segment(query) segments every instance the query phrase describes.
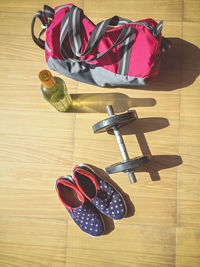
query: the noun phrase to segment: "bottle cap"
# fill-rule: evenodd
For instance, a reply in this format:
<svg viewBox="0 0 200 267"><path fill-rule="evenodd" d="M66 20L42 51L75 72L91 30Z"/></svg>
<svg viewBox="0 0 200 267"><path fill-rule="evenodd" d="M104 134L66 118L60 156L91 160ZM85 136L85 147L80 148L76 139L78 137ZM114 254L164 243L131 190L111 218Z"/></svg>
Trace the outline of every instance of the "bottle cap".
<svg viewBox="0 0 200 267"><path fill-rule="evenodd" d="M50 71L46 70L42 70L41 72L40 70L39 77L40 80L46 88L50 88L54 86L55 85L55 81L53 76L52 75Z"/></svg>

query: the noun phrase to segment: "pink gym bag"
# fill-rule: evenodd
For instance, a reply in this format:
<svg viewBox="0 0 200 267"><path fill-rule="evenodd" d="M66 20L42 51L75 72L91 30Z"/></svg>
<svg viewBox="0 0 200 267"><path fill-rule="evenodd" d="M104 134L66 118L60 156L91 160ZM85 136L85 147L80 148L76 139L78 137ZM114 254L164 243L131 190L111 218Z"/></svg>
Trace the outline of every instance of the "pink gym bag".
<svg viewBox="0 0 200 267"><path fill-rule="evenodd" d="M161 52L165 38L161 36L163 22L158 23L151 19L147 19L135 22L116 16L101 22L96 25L89 20L83 13L81 9L72 4L67 4L53 8L45 5L43 11L39 11L34 15L31 28L33 41L40 47L45 50L46 60L49 68L66 76L81 82L104 87L107 86L115 87L126 86L141 86L153 81L159 72ZM34 28L36 17L41 20L43 29L37 39L34 33ZM46 30L46 39L44 42L40 37Z"/></svg>

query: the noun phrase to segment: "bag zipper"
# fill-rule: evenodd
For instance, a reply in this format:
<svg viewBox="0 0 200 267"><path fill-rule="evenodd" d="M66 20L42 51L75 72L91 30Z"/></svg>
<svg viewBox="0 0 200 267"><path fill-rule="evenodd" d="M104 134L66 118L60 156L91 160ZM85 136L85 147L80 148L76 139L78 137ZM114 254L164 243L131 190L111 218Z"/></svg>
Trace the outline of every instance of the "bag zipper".
<svg viewBox="0 0 200 267"><path fill-rule="evenodd" d="M125 22L121 21L120 25L128 24L132 25L130 24L138 25L142 25L146 27L153 35L155 37L157 37L158 33L157 35L157 31L156 28L155 28L147 23L148 22L133 22L123 21ZM124 24L121 24L122 23Z"/></svg>
<svg viewBox="0 0 200 267"><path fill-rule="evenodd" d="M149 31L154 35L152 36L157 37L157 32L156 28L152 27L152 26L145 22L133 22L129 24L142 25L149 29Z"/></svg>

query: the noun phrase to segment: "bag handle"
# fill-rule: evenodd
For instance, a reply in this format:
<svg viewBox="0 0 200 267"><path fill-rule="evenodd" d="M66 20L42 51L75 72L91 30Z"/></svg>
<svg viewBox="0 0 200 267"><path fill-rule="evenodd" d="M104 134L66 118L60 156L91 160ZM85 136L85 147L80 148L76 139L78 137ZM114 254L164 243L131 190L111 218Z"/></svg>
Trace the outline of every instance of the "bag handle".
<svg viewBox="0 0 200 267"><path fill-rule="evenodd" d="M81 39L81 16L83 12L82 10L75 6L72 6L70 12L67 12L63 19L61 24L60 43L60 48L62 56L68 60L77 62L78 61L92 61L98 59L108 53L112 49L121 43L129 36L134 34L134 29L131 27L124 27L115 43L106 51L102 53L97 54L96 56L89 60L80 60L80 57L88 55L93 51L94 51L104 35L107 29L108 25L115 26L119 24L123 19L117 16L111 18L103 21L97 24L94 29L83 53L80 52L82 46ZM72 51L72 55L69 54L65 45L64 40L68 33L69 37L70 47Z"/></svg>
<svg viewBox="0 0 200 267"><path fill-rule="evenodd" d="M33 41L37 44L40 48L45 49L45 41L40 38L43 33L45 32L46 28L50 25L51 21L49 18L51 19L55 18L54 17L55 10L50 7L46 5L44 5L43 13L42 11L37 11L33 18L31 25L31 33ZM43 30L40 33L38 38L35 36L34 29L36 18L39 18L42 24L42 26Z"/></svg>

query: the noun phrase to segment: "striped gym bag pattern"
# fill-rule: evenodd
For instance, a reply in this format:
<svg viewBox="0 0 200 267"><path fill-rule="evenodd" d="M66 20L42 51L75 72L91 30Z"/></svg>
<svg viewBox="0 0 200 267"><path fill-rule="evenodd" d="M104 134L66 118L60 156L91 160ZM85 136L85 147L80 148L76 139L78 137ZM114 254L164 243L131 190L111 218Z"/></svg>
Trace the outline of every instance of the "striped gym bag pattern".
<svg viewBox="0 0 200 267"><path fill-rule="evenodd" d="M32 37L34 41L40 48L45 49L46 61L50 69L75 80L94 85L104 87L114 87L141 86L145 85L149 82L152 82L159 72L162 42L162 38L161 34L163 22L158 23L151 19L140 20L136 22L116 16L101 22L96 25L86 17L81 9L72 4L67 4L53 8L45 5L43 11L39 11L34 15L31 27ZM43 29L37 38L34 33L35 21L37 17L41 20ZM45 41L41 39L41 35L46 31L46 37Z"/></svg>

